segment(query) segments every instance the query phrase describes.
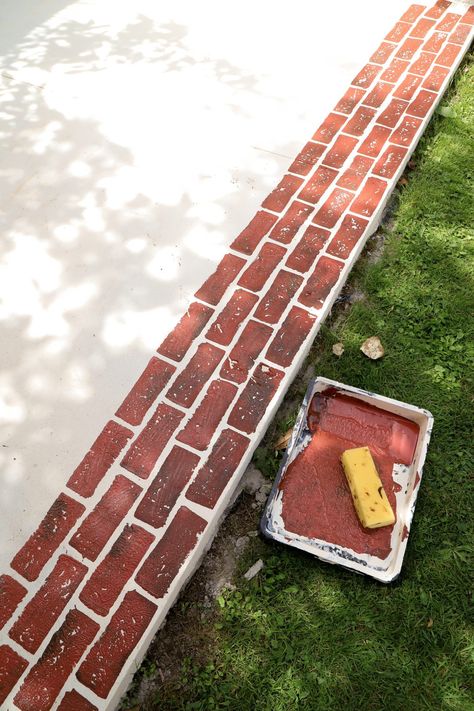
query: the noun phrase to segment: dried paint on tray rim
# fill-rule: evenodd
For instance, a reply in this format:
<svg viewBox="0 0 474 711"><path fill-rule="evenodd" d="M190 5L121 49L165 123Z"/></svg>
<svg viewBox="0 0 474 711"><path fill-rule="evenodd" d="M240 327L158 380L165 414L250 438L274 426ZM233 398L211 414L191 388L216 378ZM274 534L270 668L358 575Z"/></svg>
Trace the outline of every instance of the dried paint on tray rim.
<svg viewBox="0 0 474 711"><path fill-rule="evenodd" d="M261 521L261 532L268 538L305 551L326 562L342 566L358 573L370 576L384 583L393 582L400 573L403 562L423 469L434 421L433 415L427 410L399 401L322 377L318 377L310 382L296 420L292 436L278 472ZM395 464L393 476L401 486L401 490L397 496L397 518L392 535L392 551L385 560L365 554L358 553L349 548L336 545L328 541L308 538L286 530L281 515L283 493L279 486L290 464L299 454L311 435L307 426L307 414L312 399L315 393L324 391L329 388L335 388L338 392L371 404L383 410L406 418L419 426L419 435L412 463L409 467Z"/></svg>

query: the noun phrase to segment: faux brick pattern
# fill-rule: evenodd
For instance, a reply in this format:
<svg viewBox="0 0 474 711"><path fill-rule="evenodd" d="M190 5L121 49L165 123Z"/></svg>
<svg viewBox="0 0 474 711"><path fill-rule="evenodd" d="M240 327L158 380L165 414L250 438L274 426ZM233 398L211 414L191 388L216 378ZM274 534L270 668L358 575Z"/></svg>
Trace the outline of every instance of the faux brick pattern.
<svg viewBox="0 0 474 711"><path fill-rule="evenodd" d="M221 261L215 271L206 281L200 289L196 293L196 297L212 305L218 304L228 287L234 280L246 263L244 259L232 254L227 254Z"/></svg>
<svg viewBox="0 0 474 711"><path fill-rule="evenodd" d="M222 366L220 376L236 383L242 383L246 381L249 372L253 366L256 359L261 352L271 336L272 332L271 327L256 321L250 321L245 328L237 342Z"/></svg>
<svg viewBox="0 0 474 711"><path fill-rule="evenodd" d="M117 475L110 488L103 496L97 505L83 522L71 539L70 544L86 558L90 560L95 560L123 518L128 512L142 490L139 486L122 475Z"/></svg>
<svg viewBox="0 0 474 711"><path fill-rule="evenodd" d="M18 582L8 575L0 575L0 630L4 626L26 594L26 589Z"/></svg>
<svg viewBox="0 0 474 711"><path fill-rule="evenodd" d="M93 690L99 697L106 698L121 669L150 623L156 610L156 606L137 592L133 591L126 594L122 603L113 616L106 630L92 648L81 665L77 674L78 679L86 686Z"/></svg>
<svg viewBox="0 0 474 711"><path fill-rule="evenodd" d="M275 225L270 234L270 238L281 243L286 244L290 243L298 230L312 212L312 207L298 201L294 201L283 216Z"/></svg>
<svg viewBox="0 0 474 711"><path fill-rule="evenodd" d="M11 563L11 567L31 582L36 579L44 566L65 538L85 509L83 505L64 494L60 494L43 519L36 530L16 555Z"/></svg>
<svg viewBox="0 0 474 711"><path fill-rule="evenodd" d="M99 628L97 623L78 610L74 609L68 613L64 622L58 631L54 634L40 659L27 675L14 700L17 706L23 711L49 711L70 674L89 645L93 640Z"/></svg>
<svg viewBox="0 0 474 711"><path fill-rule="evenodd" d="M158 349L159 353L173 360L180 361L185 355L194 339L199 335L213 313L211 308L195 301L189 306L187 311L173 330L165 339Z"/></svg>
<svg viewBox="0 0 474 711"><path fill-rule="evenodd" d="M250 312L258 301L258 296L238 288L234 294L206 333L206 338L221 345L229 345L243 320L248 316Z"/></svg>
<svg viewBox="0 0 474 711"><path fill-rule="evenodd" d="M136 517L154 527L159 528L165 524L179 496L190 480L200 460L197 455L179 446L174 446L150 486L145 496L141 501L135 513Z"/></svg>
<svg viewBox="0 0 474 711"><path fill-rule="evenodd" d="M301 285L303 280L302 277L282 269L277 275L270 288L260 301L259 305L255 313L255 317L267 323L272 324L277 322Z"/></svg>
<svg viewBox="0 0 474 711"><path fill-rule="evenodd" d="M158 458L184 416L183 413L166 404L160 404L142 432L132 444L121 463L125 469L142 478L148 478Z"/></svg>
<svg viewBox="0 0 474 711"><path fill-rule="evenodd" d="M139 425L159 394L168 382L175 371L176 367L158 358L153 357L140 377L115 414L128 423L134 426ZM208 308L203 306L204 310Z"/></svg>
<svg viewBox="0 0 474 711"><path fill-rule="evenodd" d="M27 667L29 663L7 645L2 645L0 648L0 705L5 700Z"/></svg>
<svg viewBox="0 0 474 711"><path fill-rule="evenodd" d="M295 248L286 261L286 265L290 268L303 273L308 271L314 263L316 258L322 249L330 234L328 230L310 224Z"/></svg>
<svg viewBox="0 0 474 711"><path fill-rule="evenodd" d="M126 526L111 548L109 552L96 569L80 594L80 600L88 607L100 615L107 615L110 609L120 594L125 584L131 577L154 540L154 536L135 524Z"/></svg>
<svg viewBox="0 0 474 711"><path fill-rule="evenodd" d="M317 308L321 308L325 300L338 280L343 264L323 255L318 261L315 269L308 279L304 288L298 299L300 303L308 307Z"/></svg>
<svg viewBox="0 0 474 711"><path fill-rule="evenodd" d="M205 343L199 346L196 353L192 358L184 370L183 370L167 393L167 397L174 402L184 407L189 406L193 403L204 385L209 379L215 369L223 357L225 352L221 349L213 345Z"/></svg>
<svg viewBox="0 0 474 711"><path fill-rule="evenodd" d="M183 505L178 511L163 536L148 557L136 576L137 583L151 595L157 598L162 598L184 562L195 546L200 535L206 527L206 521Z"/></svg>
<svg viewBox="0 0 474 711"><path fill-rule="evenodd" d="M9 636L31 653L36 652L81 582L87 571L86 566L65 555L61 555L52 571L41 588L27 605L17 621L9 632Z"/></svg>
<svg viewBox="0 0 474 711"><path fill-rule="evenodd" d="M231 245L171 333L165 338L132 388L69 479L69 495L61 494L12 562L13 570L0 577L0 617L5 643L0 649L0 703L10 695L19 711L39 711L57 708L61 711L97 711L116 706L125 679L193 569L215 525L270 418L364 244L375 228L390 193L468 44L474 26L474 7L463 12L446 0L440 0L430 9L420 3L410 5L384 39L375 37L371 56L334 108L303 146L285 174ZM34 582L34 586L20 583L16 577Z"/></svg>
<svg viewBox="0 0 474 711"><path fill-rule="evenodd" d="M275 212L281 212L286 206L292 197L302 185L303 181L301 178L290 175L285 175L273 192L262 202L262 207L266 208Z"/></svg>
<svg viewBox="0 0 474 711"><path fill-rule="evenodd" d="M75 690L66 693L58 707L58 711L98 711L97 707L87 700Z"/></svg>
<svg viewBox="0 0 474 711"><path fill-rule="evenodd" d="M247 226L238 236L231 245L233 249L248 255L252 254L257 246L274 225L278 218L274 215L264 210L259 210Z"/></svg>
<svg viewBox="0 0 474 711"><path fill-rule="evenodd" d="M216 504L238 465L245 453L250 443L249 439L243 435L230 429L226 429L222 433L214 446L209 458L197 474L196 478L185 495L188 499L208 508L213 508Z"/></svg>
<svg viewBox="0 0 474 711"><path fill-rule="evenodd" d="M255 370L241 394L228 419L229 425L248 434L254 432L267 408L275 394L280 384L283 377L283 372L269 367L261 363Z"/></svg>
<svg viewBox="0 0 474 711"><path fill-rule="evenodd" d="M110 421L95 441L90 450L76 469L67 484L69 488L84 497L90 497L94 492L97 486L120 454L134 433L113 421Z"/></svg>
<svg viewBox="0 0 474 711"><path fill-rule="evenodd" d="M194 414L183 430L177 436L177 440L191 446L196 449L202 451L206 449L215 431L235 396L237 391L236 386L231 383L221 380L215 380L210 386L204 398ZM220 375L227 377L224 369L226 365L225 363ZM251 335L252 327L246 332ZM246 330L250 327L246 326Z"/></svg>
<svg viewBox="0 0 474 711"><path fill-rule="evenodd" d="M266 358L270 361L276 364L287 368L292 362L302 345L308 336L317 318L299 307L293 307L272 341L266 354Z"/></svg>

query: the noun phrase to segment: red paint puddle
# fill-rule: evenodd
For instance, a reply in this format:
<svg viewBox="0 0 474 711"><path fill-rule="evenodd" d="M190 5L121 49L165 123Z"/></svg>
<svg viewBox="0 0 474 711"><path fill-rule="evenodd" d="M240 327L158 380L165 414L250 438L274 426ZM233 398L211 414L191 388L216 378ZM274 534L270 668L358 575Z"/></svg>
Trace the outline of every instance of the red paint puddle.
<svg viewBox="0 0 474 711"><path fill-rule="evenodd" d="M370 530L363 528L355 512L349 488L340 461L341 453L347 449L362 446L369 446L389 500L396 514L396 504L395 493L401 489L392 479L393 464L398 463L408 465L412 463L419 433L418 425L402 417L378 408L373 405L340 393L333 387L313 396L308 413L308 426L313 435L309 444L289 466L280 484L280 489L284 491L282 513L285 529L300 536L320 539L335 545L352 549L357 553L374 555L384 560L391 552L390 541L393 526Z"/></svg>

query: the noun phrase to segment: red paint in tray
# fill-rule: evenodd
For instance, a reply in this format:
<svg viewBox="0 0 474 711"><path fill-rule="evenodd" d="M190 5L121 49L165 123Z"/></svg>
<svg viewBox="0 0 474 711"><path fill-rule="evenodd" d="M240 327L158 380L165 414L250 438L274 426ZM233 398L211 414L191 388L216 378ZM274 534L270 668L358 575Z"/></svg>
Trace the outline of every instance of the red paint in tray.
<svg viewBox="0 0 474 711"><path fill-rule="evenodd" d="M385 559L390 554L392 526L369 530L362 527L355 511L350 492L340 460L341 454L347 449L363 446L369 447L389 500L396 514L396 485L392 475L394 463L410 465L413 460L419 434L419 426L410 420L353 397L341 393L333 387L315 394L308 409L307 424L313 435L309 443L289 466L280 484L280 488L283 492L282 515L286 530L308 538L316 538L357 552Z"/></svg>

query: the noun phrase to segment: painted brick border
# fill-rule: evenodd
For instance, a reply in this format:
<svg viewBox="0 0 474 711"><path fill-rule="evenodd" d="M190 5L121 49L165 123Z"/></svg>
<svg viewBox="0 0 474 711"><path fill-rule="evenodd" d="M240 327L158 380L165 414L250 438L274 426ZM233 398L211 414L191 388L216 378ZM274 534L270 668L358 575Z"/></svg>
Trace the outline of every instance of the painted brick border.
<svg viewBox="0 0 474 711"><path fill-rule="evenodd" d="M379 224L384 207L427 124L469 46L474 30L474 7L440 0L431 7L412 4L379 45L339 102L296 157L281 180L196 295L182 319L161 344L132 389L74 471L35 532L13 558L10 569L0 576L0 702L3 708L27 711L114 709L155 633L208 547L254 451L367 240Z"/></svg>

